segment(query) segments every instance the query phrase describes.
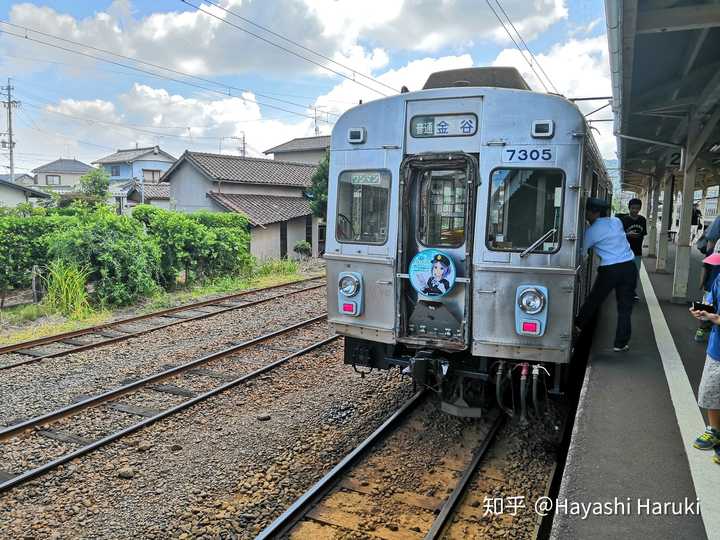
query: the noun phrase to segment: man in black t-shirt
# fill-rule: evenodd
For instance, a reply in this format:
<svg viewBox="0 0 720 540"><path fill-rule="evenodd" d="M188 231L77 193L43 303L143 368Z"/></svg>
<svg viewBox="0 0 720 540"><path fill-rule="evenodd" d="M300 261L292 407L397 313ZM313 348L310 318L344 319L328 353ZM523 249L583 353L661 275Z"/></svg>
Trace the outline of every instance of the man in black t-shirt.
<svg viewBox="0 0 720 540"><path fill-rule="evenodd" d="M691 236L690 243L691 245L695 242L698 232L702 230L702 213L699 207L699 203L695 202L693 205L692 215L691 222Z"/></svg>
<svg viewBox="0 0 720 540"><path fill-rule="evenodd" d="M642 254L643 237L647 235L647 225L645 217L639 214L643 204L640 199L634 198L629 201L628 206L629 214L620 214L616 216L621 220L630 246L635 256L634 260L636 267L639 273ZM633 299L638 302L639 298L636 293Z"/></svg>

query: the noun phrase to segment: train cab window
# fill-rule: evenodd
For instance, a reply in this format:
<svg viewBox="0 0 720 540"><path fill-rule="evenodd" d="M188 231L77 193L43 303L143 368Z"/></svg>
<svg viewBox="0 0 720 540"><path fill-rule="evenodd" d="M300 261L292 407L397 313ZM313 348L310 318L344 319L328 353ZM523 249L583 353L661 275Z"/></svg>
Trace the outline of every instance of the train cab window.
<svg viewBox="0 0 720 540"><path fill-rule="evenodd" d="M487 245L491 250L506 251L523 251L534 245L533 252L550 253L557 251L561 236L561 228L563 181L564 177L562 171L545 169L496 169L491 176L489 214L487 234Z"/></svg>
<svg viewBox="0 0 720 540"><path fill-rule="evenodd" d="M424 170L419 179L419 203L418 236L419 241L426 246L445 247L459 247L464 243L465 235L465 214L467 175L465 170Z"/></svg>
<svg viewBox="0 0 720 540"><path fill-rule="evenodd" d="M339 175L336 226L336 237L339 242L350 243L375 244L384 244L387 239L389 205L390 173L383 171L346 171Z"/></svg>

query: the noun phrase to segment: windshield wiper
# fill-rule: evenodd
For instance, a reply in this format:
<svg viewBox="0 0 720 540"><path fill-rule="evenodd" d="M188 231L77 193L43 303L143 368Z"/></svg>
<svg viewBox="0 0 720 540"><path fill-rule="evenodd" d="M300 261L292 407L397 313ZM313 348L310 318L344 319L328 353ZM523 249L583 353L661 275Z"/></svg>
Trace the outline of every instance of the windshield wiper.
<svg viewBox="0 0 720 540"><path fill-rule="evenodd" d="M537 240L526 249L520 253L520 257L523 258L529 253L535 249L543 242L549 237L556 233L558 229L554 228L544 234Z"/></svg>

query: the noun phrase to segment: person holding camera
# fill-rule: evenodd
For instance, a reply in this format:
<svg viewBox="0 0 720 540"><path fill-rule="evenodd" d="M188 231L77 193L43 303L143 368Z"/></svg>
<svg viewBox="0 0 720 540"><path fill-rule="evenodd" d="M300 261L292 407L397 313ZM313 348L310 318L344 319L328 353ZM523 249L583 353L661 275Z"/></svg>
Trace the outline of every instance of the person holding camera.
<svg viewBox="0 0 720 540"><path fill-rule="evenodd" d="M694 303L689 312L698 320L710 323L712 326L708 340L705 363L698 391L698 405L707 410L708 424L704 433L697 437L693 444L696 449L714 451L713 461L720 465L720 316L717 311L720 304L720 280L716 277L703 300L703 304ZM720 267L720 253L714 252L703 260L703 263L716 267Z"/></svg>

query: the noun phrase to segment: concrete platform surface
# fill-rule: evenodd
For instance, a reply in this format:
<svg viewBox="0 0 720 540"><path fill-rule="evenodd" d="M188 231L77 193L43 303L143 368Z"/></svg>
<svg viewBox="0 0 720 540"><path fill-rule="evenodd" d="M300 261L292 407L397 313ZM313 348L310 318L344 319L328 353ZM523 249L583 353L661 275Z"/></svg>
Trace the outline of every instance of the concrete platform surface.
<svg viewBox="0 0 720 540"><path fill-rule="evenodd" d="M670 303L672 276L642 271L643 291L638 287L641 300L633 310L633 334L630 351L618 354L612 351L616 314L615 302L612 296L602 308L596 329L574 428L572 440L559 496L551 537L557 539L606 539L611 538L720 540L720 486L720 467L711 463L711 454L690 448L691 440L705 424L695 401L706 346L693 342L693 335L697 325L687 312L687 306ZM692 258L691 285L699 279L700 255L698 251ZM654 259L644 259L644 265L654 270Z"/></svg>

